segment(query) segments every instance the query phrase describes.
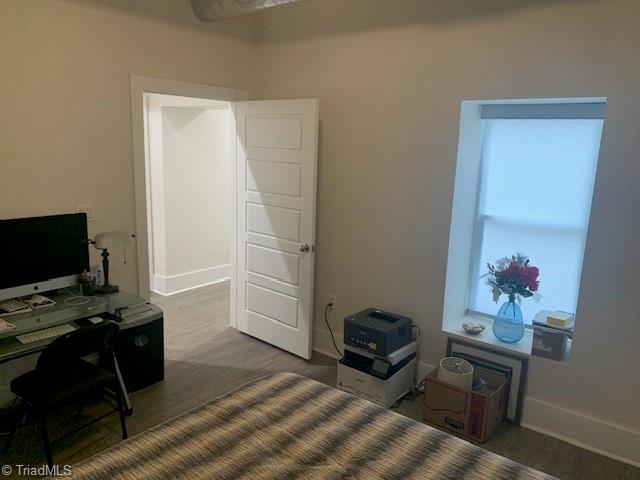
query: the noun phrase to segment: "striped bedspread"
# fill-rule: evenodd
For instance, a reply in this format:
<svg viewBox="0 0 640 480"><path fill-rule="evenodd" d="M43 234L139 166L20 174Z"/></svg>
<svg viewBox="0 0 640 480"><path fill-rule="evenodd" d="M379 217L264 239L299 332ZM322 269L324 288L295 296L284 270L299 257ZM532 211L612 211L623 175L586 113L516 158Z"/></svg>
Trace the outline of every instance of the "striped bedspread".
<svg viewBox="0 0 640 480"><path fill-rule="evenodd" d="M290 373L280 373L264 377L194 410L123 442L73 467L73 479L161 479L178 478L193 479L332 479L487 479L496 480L552 479L546 475L506 459L452 436L310 379Z"/></svg>

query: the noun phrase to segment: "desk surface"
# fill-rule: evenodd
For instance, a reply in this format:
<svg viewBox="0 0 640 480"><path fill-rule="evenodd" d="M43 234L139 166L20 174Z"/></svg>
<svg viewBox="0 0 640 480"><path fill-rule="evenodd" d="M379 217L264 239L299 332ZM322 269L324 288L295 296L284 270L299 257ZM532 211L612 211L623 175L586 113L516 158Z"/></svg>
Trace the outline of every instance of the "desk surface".
<svg viewBox="0 0 640 480"><path fill-rule="evenodd" d="M30 312L1 317L6 321L16 326L17 328L0 332L0 363L18 357L40 350L54 339L46 340L29 344L23 344L13 337L29 332L40 330L76 321L81 319L99 315L107 312L112 313L119 309L142 304L146 301L135 295L125 292L120 292L109 295L90 297L81 297L68 293L51 298L56 301L56 305L35 310Z"/></svg>

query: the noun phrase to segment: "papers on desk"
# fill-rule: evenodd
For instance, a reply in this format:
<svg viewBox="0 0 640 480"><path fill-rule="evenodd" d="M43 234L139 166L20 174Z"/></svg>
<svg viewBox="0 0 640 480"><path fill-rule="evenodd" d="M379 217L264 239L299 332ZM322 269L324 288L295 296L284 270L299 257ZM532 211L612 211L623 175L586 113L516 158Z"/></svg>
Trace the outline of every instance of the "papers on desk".
<svg viewBox="0 0 640 480"><path fill-rule="evenodd" d="M4 316L30 312L37 309L44 308L55 305L56 302L44 296L35 293L31 298L25 300L17 299L11 299L1 302L0 303L0 315Z"/></svg>
<svg viewBox="0 0 640 480"><path fill-rule="evenodd" d="M30 299L24 300L31 308L35 310L40 308L44 308L56 305L55 301L47 297L38 294L34 294Z"/></svg>
<svg viewBox="0 0 640 480"><path fill-rule="evenodd" d="M0 332L4 332L10 330L12 330L16 328L15 325L12 324L4 320L0 319Z"/></svg>
<svg viewBox="0 0 640 480"><path fill-rule="evenodd" d="M11 315L28 312L32 311L31 307L26 303L18 299L11 299L0 302L0 315L6 316Z"/></svg>

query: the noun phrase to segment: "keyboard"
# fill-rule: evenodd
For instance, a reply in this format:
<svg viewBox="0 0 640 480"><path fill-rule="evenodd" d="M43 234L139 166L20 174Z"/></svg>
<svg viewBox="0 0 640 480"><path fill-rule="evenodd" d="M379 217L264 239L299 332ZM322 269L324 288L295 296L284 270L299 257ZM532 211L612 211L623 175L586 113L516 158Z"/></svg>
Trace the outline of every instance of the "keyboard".
<svg viewBox="0 0 640 480"><path fill-rule="evenodd" d="M60 336L72 332L77 328L69 324L65 324L63 325L57 326L24 334L16 336L19 341L24 344L29 344L39 342L48 339Z"/></svg>

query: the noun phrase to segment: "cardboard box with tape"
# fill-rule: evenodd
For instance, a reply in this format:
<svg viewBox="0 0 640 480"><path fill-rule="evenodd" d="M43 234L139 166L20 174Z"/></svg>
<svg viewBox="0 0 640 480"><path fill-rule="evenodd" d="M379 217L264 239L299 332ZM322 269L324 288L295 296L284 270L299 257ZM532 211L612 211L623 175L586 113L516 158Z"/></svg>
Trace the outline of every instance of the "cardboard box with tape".
<svg viewBox="0 0 640 480"><path fill-rule="evenodd" d="M425 385L423 417L426 422L479 443L484 443L503 420L507 403L508 387L505 377L492 371L476 367L473 374L473 385L477 384L481 379L485 381L488 387L486 392L463 389L444 382L438 379L438 368L434 369L425 379Z"/></svg>

